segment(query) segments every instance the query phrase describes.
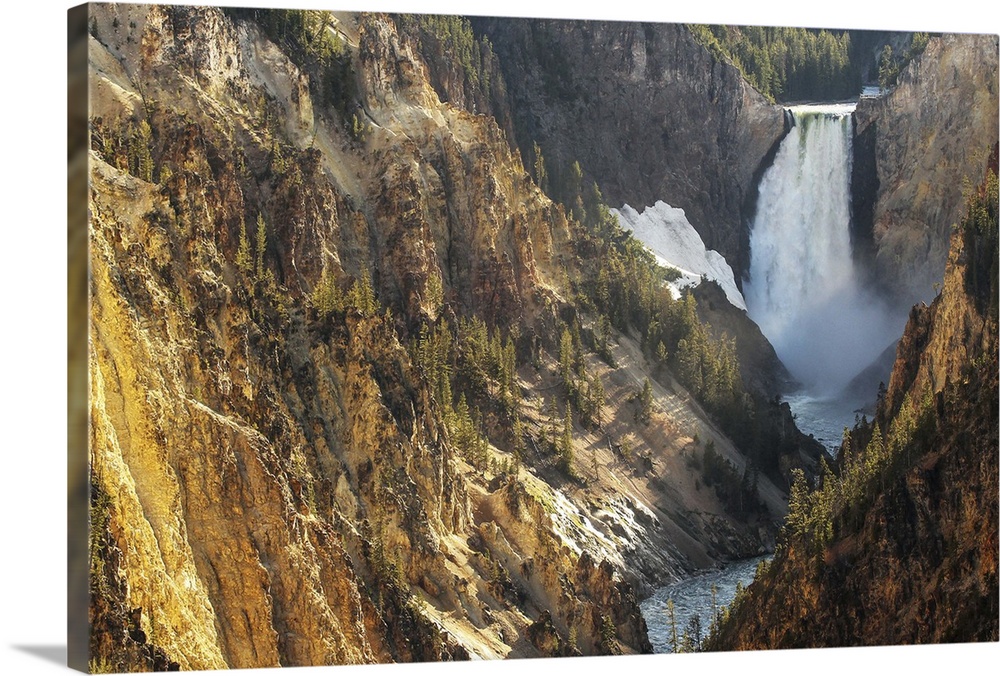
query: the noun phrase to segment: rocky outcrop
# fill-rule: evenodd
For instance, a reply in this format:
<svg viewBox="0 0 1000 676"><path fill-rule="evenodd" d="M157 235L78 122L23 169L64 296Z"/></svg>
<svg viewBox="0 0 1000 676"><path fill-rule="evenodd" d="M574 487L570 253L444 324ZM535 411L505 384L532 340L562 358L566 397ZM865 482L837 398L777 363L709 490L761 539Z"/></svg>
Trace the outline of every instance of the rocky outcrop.
<svg viewBox="0 0 1000 676"><path fill-rule="evenodd" d="M951 383L937 395L937 424L932 434L912 451L919 459L893 478L875 498L857 530L831 544L819 558L793 547L774 560L766 574L754 582L708 647L712 649L764 649L993 641L998 640L997 561L997 363L994 357L991 367L965 383Z"/></svg>
<svg viewBox="0 0 1000 676"><path fill-rule="evenodd" d="M637 647L641 652L651 652L644 620L637 625L629 618L639 614L638 600L631 586L617 579L612 565L606 561L598 563L586 550L577 555L568 547L553 541L549 535L555 528L552 515L541 500L513 481L491 495L478 507L490 514L491 520L481 526L475 541L481 549L503 573L496 576L501 585L510 589L513 596L521 596L545 610L528 630L528 637L545 656L610 653L614 649L600 640L606 624L614 627L611 635L620 636L624 645Z"/></svg>
<svg viewBox="0 0 1000 676"><path fill-rule="evenodd" d="M765 156L785 131L782 108L770 104L744 80L735 67L717 59L695 41L682 25L496 18L474 20L473 26L491 39L503 69L514 118L517 144L527 163L534 160L532 141L540 143L552 182L567 174L572 161L580 161L587 181L595 180L611 206L654 204L660 199L683 210L708 247L722 253L741 280L749 261L747 222L758 172Z"/></svg>
<svg viewBox="0 0 1000 676"><path fill-rule="evenodd" d="M380 295L389 305L402 307L410 319L425 314L427 275L437 275L456 296L457 305L465 312L478 313L506 328L531 319L534 313L524 311L542 300L535 293L544 280L552 253L553 237L566 239L565 220L529 181L518 161L511 155L494 120L441 104L426 79L426 69L388 23L373 24L362 36L358 55L367 107L377 128L386 130L375 134L369 145L375 161L372 179L377 192L372 214L380 235L371 242ZM395 76L394 69L413 69L415 75ZM391 140L398 130L408 137L402 144Z"/></svg>
<svg viewBox="0 0 1000 676"><path fill-rule="evenodd" d="M746 312L735 307L727 300L725 292L718 284L710 281L700 284L692 290L698 303L699 317L710 327L716 339L733 338L735 345L743 381L748 391L771 398L788 389L793 380L758 326L747 316Z"/></svg>
<svg viewBox="0 0 1000 676"><path fill-rule="evenodd" d="M884 98L860 100L856 113L855 163L853 184L854 198L855 242L865 243L863 256L873 259L875 280L894 295L903 307L930 300L936 292L934 286L941 281L948 255L951 229L962 216L964 189L978 181L978 174L998 138L998 47L996 35L947 35L931 38L923 54L908 65L900 75L898 83Z"/></svg>
<svg viewBox="0 0 1000 676"><path fill-rule="evenodd" d="M982 369L996 348L997 276L997 181L999 145L994 145L988 164L987 177L974 191L969 192L967 211L952 233L942 290L930 305L919 304L913 307L904 334L899 342L890 379L880 405L880 415L885 422L898 413L907 399L926 392L940 392L956 381L967 381L969 368Z"/></svg>
<svg viewBox="0 0 1000 676"><path fill-rule="evenodd" d="M427 69L428 79L441 101L475 114L492 116L509 139L513 139L513 117L510 107L511 102L500 63L488 38L475 37L468 19L464 17L435 15L393 15L393 21L398 25L401 35L412 41Z"/></svg>

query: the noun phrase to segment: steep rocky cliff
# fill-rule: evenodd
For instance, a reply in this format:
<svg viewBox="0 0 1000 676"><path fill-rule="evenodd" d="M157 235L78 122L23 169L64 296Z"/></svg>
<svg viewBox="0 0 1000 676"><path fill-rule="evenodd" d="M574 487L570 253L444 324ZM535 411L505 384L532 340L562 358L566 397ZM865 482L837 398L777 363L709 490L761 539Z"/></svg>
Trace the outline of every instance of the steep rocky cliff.
<svg viewBox="0 0 1000 676"><path fill-rule="evenodd" d="M931 300L945 268L951 231L963 214L963 191L979 180L977 174L998 139L997 87L998 47L996 35L945 35L931 38L923 54L911 62L899 76L898 83L885 97L860 100L856 114L854 193L855 240L864 244L863 255L872 259L875 281L897 297L902 307Z"/></svg>
<svg viewBox="0 0 1000 676"><path fill-rule="evenodd" d="M638 424L636 393L653 367L633 335L615 334L602 361L590 351L579 358L606 393L594 426L566 414L564 457L552 453L560 387L558 330L591 322L571 300L577 259L591 239L535 186L495 120L440 101L416 48L390 17L133 5L90 6L90 290L91 666L96 669L215 668L650 651L635 590L718 560L762 551L785 504L781 491L761 476L759 511L733 514L687 461L705 442L747 477L750 463L677 384L655 387L647 420Z"/></svg>
<svg viewBox="0 0 1000 676"><path fill-rule="evenodd" d="M553 182L567 174L574 160L583 166L585 181L596 181L610 205L617 207L627 203L638 209L662 200L683 210L708 247L724 254L740 280L748 264L748 237L745 224L763 159L785 131L782 108L770 104L745 81L735 67L718 59L697 43L683 25L613 22L480 19L473 26L491 39L503 69L521 156L534 161L533 142L540 144Z"/></svg>
<svg viewBox="0 0 1000 676"><path fill-rule="evenodd" d="M773 561L736 602L708 642L708 649L746 649L986 641L997 641L1000 622L998 602L998 491L997 232L996 149L988 178L972 195L967 213L953 236L942 291L930 306L915 307L899 347L891 381L874 421L857 425L842 448L839 473L826 475L813 493L803 485L793 492L784 543Z"/></svg>
<svg viewBox="0 0 1000 676"><path fill-rule="evenodd" d="M348 313L342 325L308 317L304 300L325 273L338 281L374 274L378 296L405 322L426 312L427 275L447 275L456 304L515 322L542 282L536 275L534 241L543 255L550 240L547 204L520 175L491 121L440 105L387 21L374 17L362 24L357 52L363 101L372 119L367 163L347 158L361 150L334 126L313 116L308 78L250 22L233 22L217 10L118 6L95 10L91 46L94 140L91 180L92 334L91 367L92 475L99 492L112 496L107 525L120 556L102 560L125 579L127 607L142 609L142 629L183 668L430 659L469 654L461 643L490 655L507 653L496 627L474 581L489 579L464 541L477 526L462 470L389 318ZM636 605L593 595L586 601L567 600L557 619L564 628L582 608L614 608L637 650L645 647ZM126 173L143 167L131 148L141 141L144 128L159 182ZM460 621L483 626L446 629L445 609L469 604ZM250 270L238 261L246 230L258 235ZM543 608L558 590L545 587L527 597ZM518 612L502 625L516 637ZM486 633L478 639L456 640L458 632ZM444 604L437 623L427 603ZM449 232L463 218L469 227Z"/></svg>

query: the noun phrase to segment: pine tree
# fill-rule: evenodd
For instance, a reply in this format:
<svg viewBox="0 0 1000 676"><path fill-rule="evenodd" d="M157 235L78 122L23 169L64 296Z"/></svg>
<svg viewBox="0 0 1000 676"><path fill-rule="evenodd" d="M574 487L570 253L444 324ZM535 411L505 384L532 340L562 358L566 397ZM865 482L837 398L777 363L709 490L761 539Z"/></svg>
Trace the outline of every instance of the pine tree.
<svg viewBox="0 0 1000 676"><path fill-rule="evenodd" d="M616 628L610 616L606 615L601 615L601 627L600 644L601 652L608 654L613 654L620 653L617 643L616 636Z"/></svg>
<svg viewBox="0 0 1000 676"><path fill-rule="evenodd" d="M488 442L481 436L463 392L454 411L449 417L449 430L453 443L458 450L472 465L481 470L486 468L488 457Z"/></svg>
<svg viewBox="0 0 1000 676"><path fill-rule="evenodd" d="M363 142L366 135L367 129L367 124L358 118L357 114L352 114L351 123L351 136L356 141Z"/></svg>
<svg viewBox="0 0 1000 676"><path fill-rule="evenodd" d="M451 411L453 402L450 380L452 372L452 334L448 323L443 320L439 326L430 327L426 324L422 325L419 336L412 350L414 360L424 374L432 393L438 404L446 415Z"/></svg>
<svg viewBox="0 0 1000 676"><path fill-rule="evenodd" d="M662 340L660 340L657 345L656 352L656 357L658 364L662 365L666 364L669 355L666 347Z"/></svg>
<svg viewBox="0 0 1000 676"><path fill-rule="evenodd" d="M670 640L671 652L678 653L680 646L679 639L677 631L677 627L675 607L672 599L668 599L666 606L666 611L668 626L670 630Z"/></svg>
<svg viewBox="0 0 1000 676"><path fill-rule="evenodd" d="M704 391L704 375L701 356L701 347L697 340L696 336L692 335L690 339L681 339L677 345L678 376L681 381L695 396L700 398Z"/></svg>
<svg viewBox="0 0 1000 676"><path fill-rule="evenodd" d="M150 147L152 140L152 130L147 120L143 119L139 124L136 137L134 141L135 146L137 177L151 183L153 179L154 167Z"/></svg>
<svg viewBox="0 0 1000 676"><path fill-rule="evenodd" d="M354 282L349 296L349 300L351 307L358 311L364 317L372 317L378 312L378 303L375 297L374 291L367 273L362 272L360 278Z"/></svg>
<svg viewBox="0 0 1000 676"><path fill-rule="evenodd" d="M563 430L559 445L559 451L563 467L566 472L572 475L573 471L572 424L572 411L570 403L567 401L563 426Z"/></svg>
<svg viewBox="0 0 1000 676"><path fill-rule="evenodd" d="M788 502L788 514L786 518L786 525L791 535L797 538L803 536L807 529L810 517L810 510L807 485L804 473L799 467L791 470L793 479Z"/></svg>
<svg viewBox="0 0 1000 676"><path fill-rule="evenodd" d="M601 223L601 208L603 205L603 197L596 182L591 182L590 186L584 192L583 199L584 207L588 220L587 225L593 228L599 227Z"/></svg>
<svg viewBox="0 0 1000 676"><path fill-rule="evenodd" d="M578 222L582 224L586 222L586 211L583 204L582 187L582 168L578 161L574 161L571 166L569 174L568 197L567 201L574 219Z"/></svg>
<svg viewBox="0 0 1000 676"><path fill-rule="evenodd" d="M880 427L877 422L873 426L873 430L871 439L865 450L864 469L864 478L865 482L871 481L871 479L881 472L887 458L886 447L884 443Z"/></svg>
<svg viewBox="0 0 1000 676"><path fill-rule="evenodd" d="M271 167L274 173L280 176L287 172L288 164L283 155L279 142L275 139L272 144L272 158Z"/></svg>
<svg viewBox="0 0 1000 676"><path fill-rule="evenodd" d="M517 386L517 374L516 351L514 343L512 339L508 338L504 342L502 350L501 371L501 376L506 394L510 398L510 402L504 402L511 407L516 406L520 396Z"/></svg>
<svg viewBox="0 0 1000 676"><path fill-rule="evenodd" d="M636 415L637 420L647 424L651 418L653 395L651 384L647 376L644 380L643 388L638 396L639 409Z"/></svg>
<svg viewBox="0 0 1000 676"><path fill-rule="evenodd" d="M440 311L443 303L443 289L441 277L432 270L427 279L426 286L426 290L427 304L433 315L436 317Z"/></svg>
<svg viewBox="0 0 1000 676"><path fill-rule="evenodd" d="M564 328L561 336L559 356L560 366L560 373L568 397L572 396L574 388L573 379L573 343L572 336L568 328Z"/></svg>
<svg viewBox="0 0 1000 676"><path fill-rule="evenodd" d="M256 275L258 280L263 280L265 275L265 269L264 258L267 246L267 226L262 214L258 213L257 221L256 240Z"/></svg>
<svg viewBox="0 0 1000 676"><path fill-rule="evenodd" d="M533 148L535 159L534 165L535 175L535 180L536 184L543 192L548 193L548 177L545 165L545 161L540 146L535 142Z"/></svg>
<svg viewBox="0 0 1000 676"><path fill-rule="evenodd" d="M606 315L601 314L598 318L595 334L598 350L601 353L608 351L608 343L611 331L610 322Z"/></svg>
<svg viewBox="0 0 1000 676"><path fill-rule="evenodd" d="M604 312L610 313L615 310L611 306L611 290L610 273L609 268L602 264L598 274L595 295L598 304ZM610 333L601 329L602 336L606 336ZM607 319L609 318L602 314L601 319ZM610 329L610 319L608 323Z"/></svg>
<svg viewBox="0 0 1000 676"><path fill-rule="evenodd" d="M236 257L236 264L239 271L246 276L249 276L253 268L252 256L246 228L245 220L241 216L240 225L240 231L238 247Z"/></svg>
<svg viewBox="0 0 1000 676"><path fill-rule="evenodd" d="M605 403L605 391L599 374L595 376L591 382L590 391L592 400L593 416L594 421L599 428L602 423L602 410Z"/></svg>
<svg viewBox="0 0 1000 676"><path fill-rule="evenodd" d="M324 319L334 312L340 312L343 308L343 302L339 288L336 282L328 273L327 269L324 268L321 278L314 289L311 298L312 304L320 318Z"/></svg>
<svg viewBox="0 0 1000 676"><path fill-rule="evenodd" d="M898 72L898 65L893 56L893 51L890 45L886 44L884 47L880 56L878 78L879 76L879 86L883 89L887 89L895 83Z"/></svg>
<svg viewBox="0 0 1000 676"><path fill-rule="evenodd" d="M702 629L700 615L694 614L689 620L688 627L685 634L690 636L690 643L688 652L696 652L700 647L702 639Z"/></svg>

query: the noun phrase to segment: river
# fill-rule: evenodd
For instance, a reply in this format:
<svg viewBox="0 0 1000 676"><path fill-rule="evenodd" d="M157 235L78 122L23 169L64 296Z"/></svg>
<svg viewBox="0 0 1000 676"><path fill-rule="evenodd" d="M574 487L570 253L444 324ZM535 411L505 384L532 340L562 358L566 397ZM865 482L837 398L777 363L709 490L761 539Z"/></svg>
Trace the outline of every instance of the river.
<svg viewBox="0 0 1000 676"><path fill-rule="evenodd" d="M736 593L737 583L746 587L753 580L758 564L770 556L763 556L730 563L721 569L708 572L660 588L651 596L641 603L641 611L647 624L650 641L656 653L671 653L671 628L667 613L667 600L673 600L678 642L693 616L698 615L701 625L702 637L706 637L711 624L714 608L720 608L731 603ZM713 585L716 590L713 607Z"/></svg>
<svg viewBox="0 0 1000 676"><path fill-rule="evenodd" d="M845 427L849 429L854 426L856 417L863 413L863 403L844 397L833 397L815 396L808 393L799 392L783 396L783 400L788 403L793 413L798 429L805 434L811 435L825 447L834 457L838 455Z"/></svg>

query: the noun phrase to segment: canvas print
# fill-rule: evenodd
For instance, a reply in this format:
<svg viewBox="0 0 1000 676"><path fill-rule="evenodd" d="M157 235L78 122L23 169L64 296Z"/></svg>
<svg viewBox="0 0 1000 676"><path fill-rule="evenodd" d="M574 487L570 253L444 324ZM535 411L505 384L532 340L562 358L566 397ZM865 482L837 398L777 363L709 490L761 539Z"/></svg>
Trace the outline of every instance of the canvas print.
<svg viewBox="0 0 1000 676"><path fill-rule="evenodd" d="M83 145L70 170L80 188L69 243L86 253L69 274L81 283L69 309L87 339L71 346L70 527L70 662L98 673L998 641L998 40L997 35L371 13L363 11L94 3L70 11L70 84L83 106L70 116L70 137Z"/></svg>

